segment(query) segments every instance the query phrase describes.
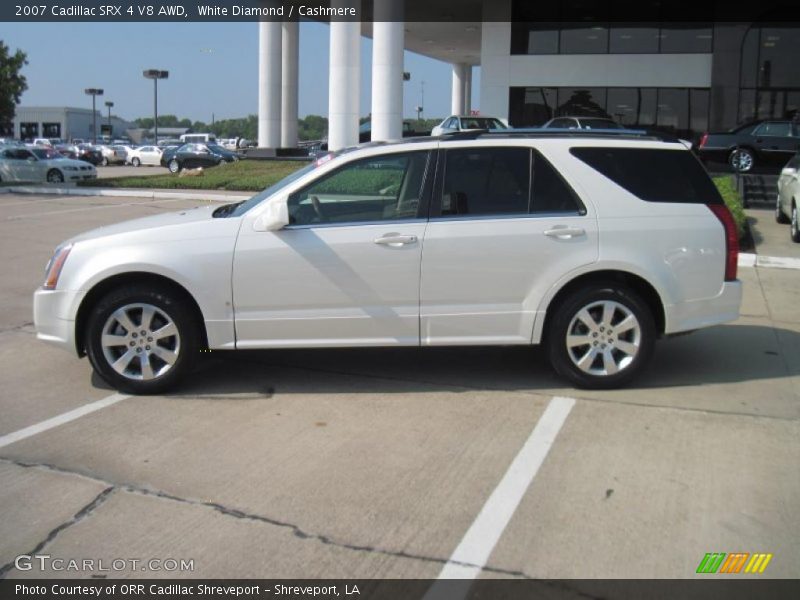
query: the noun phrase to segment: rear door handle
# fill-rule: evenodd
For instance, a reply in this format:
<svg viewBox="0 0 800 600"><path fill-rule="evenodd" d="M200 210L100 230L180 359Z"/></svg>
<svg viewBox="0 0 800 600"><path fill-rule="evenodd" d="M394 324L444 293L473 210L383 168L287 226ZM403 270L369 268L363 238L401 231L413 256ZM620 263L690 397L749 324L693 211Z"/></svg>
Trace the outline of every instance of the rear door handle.
<svg viewBox="0 0 800 600"><path fill-rule="evenodd" d="M373 240L375 244L392 246L393 247L399 247L404 245L416 243L417 241L417 236L413 235L403 235L394 233L391 233L378 237Z"/></svg>
<svg viewBox="0 0 800 600"><path fill-rule="evenodd" d="M568 227L564 226L555 226L554 228L544 231L544 235L561 239L570 239L576 237L585 235L585 230L581 228Z"/></svg>

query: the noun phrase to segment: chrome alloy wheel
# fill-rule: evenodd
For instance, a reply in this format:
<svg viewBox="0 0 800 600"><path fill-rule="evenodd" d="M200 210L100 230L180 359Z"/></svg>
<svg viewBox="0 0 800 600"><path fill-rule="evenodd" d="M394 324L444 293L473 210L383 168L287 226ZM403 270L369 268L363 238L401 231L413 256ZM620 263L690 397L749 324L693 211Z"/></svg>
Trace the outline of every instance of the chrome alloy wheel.
<svg viewBox="0 0 800 600"><path fill-rule="evenodd" d="M133 380L148 381L161 377L170 370L178 358L181 341L177 326L167 313L154 305L143 303L123 305L109 316L102 329L101 345L104 357L110 366L122 376Z"/></svg>
<svg viewBox="0 0 800 600"><path fill-rule="evenodd" d="M566 343L568 354L575 366L585 373L596 376L613 375L625 369L633 362L639 351L641 343L641 326L635 315L625 306L612 300L601 300L587 305L577 312L567 329Z"/></svg>
<svg viewBox="0 0 800 600"><path fill-rule="evenodd" d="M751 152L745 149L738 149L740 150L735 150L731 156L731 164L737 172L747 172L751 170L754 164L754 158Z"/></svg>

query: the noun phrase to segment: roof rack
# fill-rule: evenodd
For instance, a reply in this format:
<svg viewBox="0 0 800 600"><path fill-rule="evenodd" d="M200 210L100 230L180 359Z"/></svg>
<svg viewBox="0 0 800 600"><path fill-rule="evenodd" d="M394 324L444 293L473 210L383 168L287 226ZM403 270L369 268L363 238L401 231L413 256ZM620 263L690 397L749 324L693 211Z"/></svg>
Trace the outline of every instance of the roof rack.
<svg viewBox="0 0 800 600"><path fill-rule="evenodd" d="M570 138L613 138L646 139L670 142L680 143L679 138L673 135L657 131L633 129L582 129L536 128L519 128L517 129L480 129L442 134L438 137L443 140L471 140L490 137L495 138L526 138L547 137Z"/></svg>

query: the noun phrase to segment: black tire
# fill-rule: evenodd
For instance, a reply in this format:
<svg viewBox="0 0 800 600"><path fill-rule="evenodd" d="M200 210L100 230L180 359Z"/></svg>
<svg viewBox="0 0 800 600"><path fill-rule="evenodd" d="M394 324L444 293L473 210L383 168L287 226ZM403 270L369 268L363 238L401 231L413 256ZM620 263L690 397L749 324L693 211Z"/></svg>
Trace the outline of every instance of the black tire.
<svg viewBox="0 0 800 600"><path fill-rule="evenodd" d="M798 222L800 219L800 215L798 215L798 209L796 203L793 203L792 207L792 211L790 227L790 234L792 241L796 243L800 243L800 223Z"/></svg>
<svg viewBox="0 0 800 600"><path fill-rule="evenodd" d="M573 293L557 306L547 328L545 344L549 359L556 372L577 387L592 389L609 389L623 386L640 374L652 356L656 335L656 329L651 309L635 292L616 283L595 283ZM595 331L583 326L577 315L586 308L594 320L596 315L601 315L604 301L613 307L610 321L612 328L622 324L623 317L631 315L635 318L637 329L616 332L603 326L604 320L595 323L599 330ZM607 352L618 371L610 374L601 373L600 364L604 365ZM568 348L568 334L573 334L573 341L584 337L589 341L584 345L576 344ZM624 344L625 348L639 346L632 356L616 347ZM577 363L580 356L589 359L583 370Z"/></svg>
<svg viewBox="0 0 800 600"><path fill-rule="evenodd" d="M776 222L780 224L786 224L790 222L790 219L782 212L781 208L780 199L779 193L776 197L775 218Z"/></svg>
<svg viewBox="0 0 800 600"><path fill-rule="evenodd" d="M92 308L87 321L85 345L88 357L96 373L111 386L122 392L134 394L159 394L177 385L193 368L199 353L201 342L200 323L182 295L167 287L139 285L130 285L113 290L105 296ZM135 331L126 331L118 325L109 325L116 321L113 315L123 307ZM123 374L112 368L112 360L119 359L130 350L131 358L124 362L131 370ZM147 325L140 310L137 324L137 304L155 308L155 315ZM125 338L124 343L110 348L102 343L103 334L110 334ZM149 350L157 345L176 357L171 365ZM155 334L171 320L178 334L158 339ZM145 380L142 358L145 354L154 374L153 378ZM140 327L147 332L146 336L141 335ZM133 354L134 349L140 354Z"/></svg>
<svg viewBox="0 0 800 600"><path fill-rule="evenodd" d="M181 170L181 166L180 165L176 159L173 159L169 161L168 165L168 169L169 169L171 173L177 173Z"/></svg>
<svg viewBox="0 0 800 600"><path fill-rule="evenodd" d="M748 148L736 148L729 154L729 164L737 173L746 173L751 172L756 163L756 160L754 152Z"/></svg>
<svg viewBox="0 0 800 600"><path fill-rule="evenodd" d="M47 182L52 183L64 183L64 178L63 173L56 169L52 169L47 173L46 178Z"/></svg>
<svg viewBox="0 0 800 600"><path fill-rule="evenodd" d="M107 157L103 157L102 161L101 162L102 166L107 166L109 165L109 161Z"/></svg>
<svg viewBox="0 0 800 600"><path fill-rule="evenodd" d="M131 162L132 166L137 167L141 166L141 162L139 158L138 157L134 157Z"/></svg>

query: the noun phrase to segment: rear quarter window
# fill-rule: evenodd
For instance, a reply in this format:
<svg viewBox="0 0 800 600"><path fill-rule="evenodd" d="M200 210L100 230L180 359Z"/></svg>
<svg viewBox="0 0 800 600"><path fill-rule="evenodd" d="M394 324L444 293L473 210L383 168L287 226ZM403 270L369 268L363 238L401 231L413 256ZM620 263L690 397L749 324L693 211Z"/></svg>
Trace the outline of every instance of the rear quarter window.
<svg viewBox="0 0 800 600"><path fill-rule="evenodd" d="M716 187L699 161L688 151L635 148L599 147L577 147L570 150L573 155L632 194L647 202L722 204L722 199Z"/></svg>

